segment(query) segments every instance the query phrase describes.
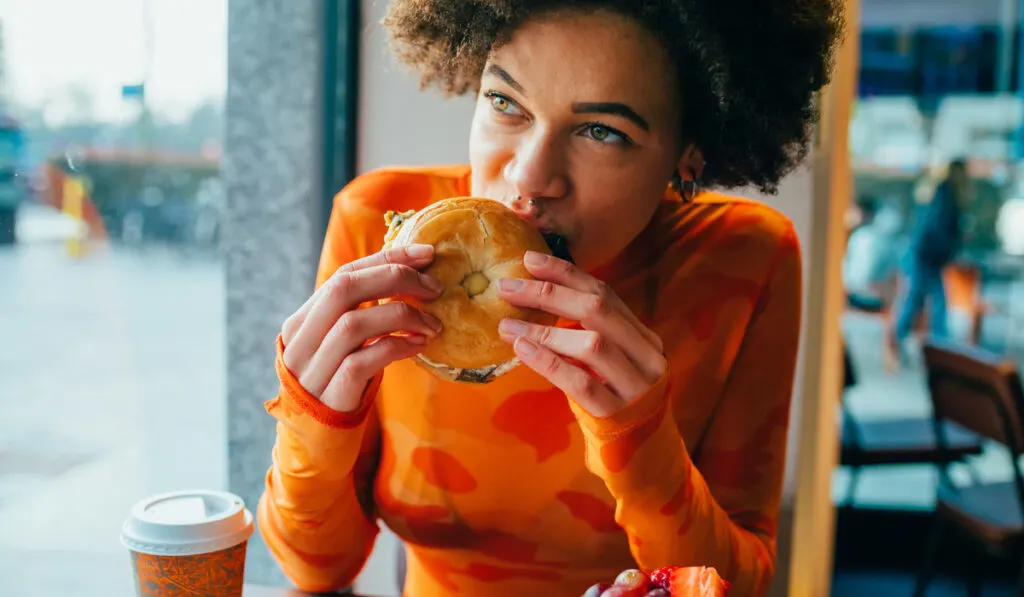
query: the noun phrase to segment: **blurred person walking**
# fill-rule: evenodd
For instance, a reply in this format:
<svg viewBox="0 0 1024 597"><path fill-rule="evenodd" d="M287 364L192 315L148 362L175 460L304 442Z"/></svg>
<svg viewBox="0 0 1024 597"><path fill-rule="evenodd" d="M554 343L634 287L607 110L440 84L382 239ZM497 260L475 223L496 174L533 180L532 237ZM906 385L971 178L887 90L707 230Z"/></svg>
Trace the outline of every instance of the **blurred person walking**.
<svg viewBox="0 0 1024 597"><path fill-rule="evenodd" d="M902 348L915 320L923 312L926 302L929 307L929 333L935 337L944 338L948 335L946 294L943 282L942 272L955 258L962 245L963 237L962 215L971 195L971 184L965 159L957 159L950 163L945 179L938 186L931 201L922 208L912 230L907 257L907 285L890 340L897 354L904 355Z"/></svg>

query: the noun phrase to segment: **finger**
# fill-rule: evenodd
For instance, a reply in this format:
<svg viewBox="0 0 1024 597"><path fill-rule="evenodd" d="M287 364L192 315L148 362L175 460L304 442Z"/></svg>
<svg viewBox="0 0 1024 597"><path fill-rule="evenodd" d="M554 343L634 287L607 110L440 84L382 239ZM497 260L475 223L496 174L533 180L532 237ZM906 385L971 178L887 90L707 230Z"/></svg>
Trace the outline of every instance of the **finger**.
<svg viewBox="0 0 1024 597"><path fill-rule="evenodd" d="M548 348L559 355L577 360L595 373L620 397L628 401L642 395L657 378L645 379L645 373L639 370L616 346L594 331L567 329L538 325L514 319L504 319L499 326L499 332L504 341L513 342L519 337L525 337L537 344Z"/></svg>
<svg viewBox="0 0 1024 597"><path fill-rule="evenodd" d="M413 356L422 351L427 338L420 336L387 336L351 354L335 372L321 396L321 401L330 408L345 412L356 411L359 407L362 394L369 379L392 362Z"/></svg>
<svg viewBox="0 0 1024 597"><path fill-rule="evenodd" d="M307 316L309 310L319 296L314 291L297 311L287 318L282 325L281 334L283 343L286 347L290 345L301 326Z"/></svg>
<svg viewBox="0 0 1024 597"><path fill-rule="evenodd" d="M324 286L323 291L302 323L291 344L285 347L285 363L295 374L302 374L291 364L302 364L310 360L328 332L342 314L367 301L400 295L429 300L437 297L442 289L440 282L405 265L390 264L373 266L352 271L335 274Z"/></svg>
<svg viewBox="0 0 1024 597"><path fill-rule="evenodd" d="M625 401L615 395L595 378L580 368L571 364L546 347L539 345L524 337L518 337L514 345L515 351L521 362L545 378L594 416L599 417L609 415L621 409Z"/></svg>
<svg viewBox="0 0 1024 597"><path fill-rule="evenodd" d="M609 300L640 332L659 352L663 352L663 344L661 338L654 332L645 326L627 305L603 282L581 270L573 263L543 253L528 251L524 257L524 264L529 272L539 279L554 282L575 290L600 296L606 296Z"/></svg>
<svg viewBox="0 0 1024 597"><path fill-rule="evenodd" d="M392 302L346 312L332 326L302 372L298 376L300 384L314 396L323 392L345 359L351 354L360 349L367 340L398 332L407 332L418 335L434 337L441 331L441 322L434 317L403 302Z"/></svg>
<svg viewBox="0 0 1024 597"><path fill-rule="evenodd" d="M351 272L383 265L406 265L412 267L421 267L432 261L434 254L434 249L433 245L417 244L398 247L391 247L342 265L336 272Z"/></svg>
<svg viewBox="0 0 1024 597"><path fill-rule="evenodd" d="M382 265L404 265L415 268L421 267L430 263L434 255L434 249L433 245L416 244L407 246L385 249L345 264L338 268L331 277L371 267ZM330 279L320 286L294 314L287 319L282 327L282 337L285 345L289 344L305 319L313 305L325 291Z"/></svg>
<svg viewBox="0 0 1024 597"><path fill-rule="evenodd" d="M663 358L659 349L651 344L638 328L625 318L624 314L612 304L609 294L596 295L569 288L550 281L515 279L499 279L498 288L502 298L514 305L535 308L577 321L586 329L595 331L608 338L614 338L617 344L636 365L646 371L646 363Z"/></svg>

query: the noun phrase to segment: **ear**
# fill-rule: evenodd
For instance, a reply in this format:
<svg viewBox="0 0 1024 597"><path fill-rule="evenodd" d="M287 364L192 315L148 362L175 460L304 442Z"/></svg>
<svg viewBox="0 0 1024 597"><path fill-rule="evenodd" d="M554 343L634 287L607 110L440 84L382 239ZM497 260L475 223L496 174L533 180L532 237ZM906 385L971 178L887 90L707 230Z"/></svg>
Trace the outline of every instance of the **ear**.
<svg viewBox="0 0 1024 597"><path fill-rule="evenodd" d="M702 152L695 144L691 143L684 150L677 164L677 170L682 181L687 182L694 182L702 178L705 162Z"/></svg>

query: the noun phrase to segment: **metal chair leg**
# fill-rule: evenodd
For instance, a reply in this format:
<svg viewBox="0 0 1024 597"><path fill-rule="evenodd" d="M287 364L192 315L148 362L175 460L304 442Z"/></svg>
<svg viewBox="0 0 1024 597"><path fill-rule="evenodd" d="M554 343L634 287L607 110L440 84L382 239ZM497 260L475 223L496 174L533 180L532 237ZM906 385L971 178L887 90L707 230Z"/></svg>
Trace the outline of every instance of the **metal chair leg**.
<svg viewBox="0 0 1024 597"><path fill-rule="evenodd" d="M1020 571L1018 577L1018 586L1017 590L1018 594L1018 597L1024 597L1024 554L1022 554L1021 562L1020 567Z"/></svg>
<svg viewBox="0 0 1024 597"><path fill-rule="evenodd" d="M842 506L849 508L853 508L855 503L856 491L858 484L861 467L857 466L850 467L850 475L845 499Z"/></svg>
<svg viewBox="0 0 1024 597"><path fill-rule="evenodd" d="M927 588L934 575L936 561L941 543L945 533L945 523L940 516L936 513L932 531L926 543L924 558L916 580L913 597L924 597Z"/></svg>
<svg viewBox="0 0 1024 597"><path fill-rule="evenodd" d="M967 581L967 585L968 597L982 597L982 588L983 574L981 568L984 562L978 561L975 565L969 572L969 577Z"/></svg>

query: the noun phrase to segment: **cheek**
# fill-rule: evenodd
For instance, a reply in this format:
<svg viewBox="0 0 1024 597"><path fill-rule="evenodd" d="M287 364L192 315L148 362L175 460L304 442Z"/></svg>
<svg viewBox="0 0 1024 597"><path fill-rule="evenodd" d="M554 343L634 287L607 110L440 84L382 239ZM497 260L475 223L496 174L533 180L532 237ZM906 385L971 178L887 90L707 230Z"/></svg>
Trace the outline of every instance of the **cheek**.
<svg viewBox="0 0 1024 597"><path fill-rule="evenodd" d="M574 177L578 196L586 199L580 201L574 206L577 225L577 241L599 261L610 258L626 247L648 224L664 194L668 180L663 180L656 172L648 173L641 168L636 170L603 168L591 171L579 169Z"/></svg>
<svg viewBox="0 0 1024 597"><path fill-rule="evenodd" d="M663 196L668 183L668 175L663 175L661 169L634 162L615 167L605 164L580 164L574 169L573 178L577 194L581 199L577 207L585 212L589 219L634 224L639 221L645 224Z"/></svg>
<svg viewBox="0 0 1024 597"><path fill-rule="evenodd" d="M505 166L514 156L514 145L509 137L498 134L486 114L481 114L482 109L479 104L473 120L470 134L469 153L470 162L473 172L474 187L479 183L485 185L495 181L504 179L503 172Z"/></svg>
<svg viewBox="0 0 1024 597"><path fill-rule="evenodd" d="M622 249L637 236L648 223L657 206L657 202L648 199L633 201L634 194L626 190L614 195L588 196L588 200L577 204L574 215L579 227L580 240L586 240L588 244L615 250Z"/></svg>

